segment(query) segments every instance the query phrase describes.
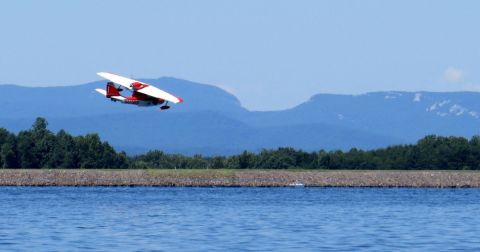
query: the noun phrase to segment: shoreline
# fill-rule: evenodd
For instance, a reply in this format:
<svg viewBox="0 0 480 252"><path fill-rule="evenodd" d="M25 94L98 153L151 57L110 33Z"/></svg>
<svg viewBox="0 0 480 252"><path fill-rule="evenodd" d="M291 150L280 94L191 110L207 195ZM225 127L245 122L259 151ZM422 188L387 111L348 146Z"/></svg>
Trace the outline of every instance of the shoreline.
<svg viewBox="0 0 480 252"><path fill-rule="evenodd" d="M308 187L366 187L447 188L480 188L480 171L420 170L412 171L404 170L400 171L396 170L230 170L222 169L178 170L156 169L134 170L86 169L0 169L0 186L154 186L177 187L288 187L295 183Z"/></svg>

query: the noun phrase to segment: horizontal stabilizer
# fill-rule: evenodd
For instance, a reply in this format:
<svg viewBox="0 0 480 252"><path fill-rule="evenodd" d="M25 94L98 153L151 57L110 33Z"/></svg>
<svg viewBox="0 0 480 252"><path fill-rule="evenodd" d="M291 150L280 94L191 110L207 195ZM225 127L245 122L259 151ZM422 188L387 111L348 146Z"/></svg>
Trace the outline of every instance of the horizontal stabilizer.
<svg viewBox="0 0 480 252"><path fill-rule="evenodd" d="M105 96L107 95L105 94L107 94L105 90L97 88L97 89L94 90L101 94Z"/></svg>
<svg viewBox="0 0 480 252"><path fill-rule="evenodd" d="M121 101L125 101L127 99L125 97L121 96L111 96L110 99Z"/></svg>
<svg viewBox="0 0 480 252"><path fill-rule="evenodd" d="M122 96L112 96L108 98L119 101L125 101L126 98ZM105 90L101 89L96 89L94 90L101 94L105 96L106 98L107 92Z"/></svg>

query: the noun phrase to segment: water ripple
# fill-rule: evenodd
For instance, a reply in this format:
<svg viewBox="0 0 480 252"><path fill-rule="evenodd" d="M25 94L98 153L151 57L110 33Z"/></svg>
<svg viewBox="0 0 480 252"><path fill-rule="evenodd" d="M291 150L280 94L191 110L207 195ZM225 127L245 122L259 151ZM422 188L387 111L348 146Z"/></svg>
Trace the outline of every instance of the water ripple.
<svg viewBox="0 0 480 252"><path fill-rule="evenodd" d="M224 251L229 250L260 251L401 251L424 250L438 251L461 250L480 250L480 243L478 236L480 225L480 189L374 189L340 188L199 188L99 187L92 188L48 187L1 187L0 192L0 250L47 251L207 251Z"/></svg>

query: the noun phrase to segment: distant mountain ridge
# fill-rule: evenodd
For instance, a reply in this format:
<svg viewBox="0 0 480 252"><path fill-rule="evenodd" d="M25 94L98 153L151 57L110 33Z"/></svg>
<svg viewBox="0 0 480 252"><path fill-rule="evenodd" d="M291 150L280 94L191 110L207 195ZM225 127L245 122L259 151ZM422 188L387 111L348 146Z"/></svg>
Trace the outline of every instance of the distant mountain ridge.
<svg viewBox="0 0 480 252"><path fill-rule="evenodd" d="M138 153L153 149L159 149L174 153L211 155L216 154L233 154L245 150L257 151L263 148L272 148L287 146L306 150L363 148L368 149L395 144L412 143L427 134L452 135L468 137L480 133L480 93L472 92L376 92L359 95L347 95L317 94L307 101L291 109L265 112L250 111L242 107L238 99L231 94L217 87L169 77L155 79L147 79L141 80L155 85L182 97L185 102L175 106L170 110L161 112L156 107L144 108L111 102L95 92L94 88L105 87L105 81L100 81L74 86L50 87L24 87L12 85L0 85L2 112L0 116L0 126L15 131L29 128L34 119L39 116L47 118L53 131L63 128L74 134L96 133L119 149L134 153Z"/></svg>
<svg viewBox="0 0 480 252"><path fill-rule="evenodd" d="M98 81L81 85L54 87L28 87L12 85L0 85L0 93L5 94L0 103L4 111L0 117L15 118L31 118L32 116L59 117L72 116L76 117L117 113L144 111L151 111L155 109L151 108L145 108L118 104L110 102L93 90L96 88L105 88L106 81ZM174 112L186 112L206 110L233 112L237 113L246 111L240 104L239 100L234 96L214 86L186 81L174 78L166 77L158 79L149 79L141 80L149 83L160 86L164 89L176 93L181 94L183 99L187 101L180 106L176 106ZM214 101L221 106L212 107ZM199 94L201 94L202 100L197 99Z"/></svg>
<svg viewBox="0 0 480 252"><path fill-rule="evenodd" d="M255 114L251 114L247 121L254 125L263 125L270 124L279 125L288 124L292 121L299 123L326 123L363 130L403 139L407 142L411 142L422 137L427 134L431 134L469 136L480 133L480 93L472 92L376 92L359 95L343 95L321 94L315 95L308 101L288 110ZM287 121L282 119L286 117L290 119Z"/></svg>

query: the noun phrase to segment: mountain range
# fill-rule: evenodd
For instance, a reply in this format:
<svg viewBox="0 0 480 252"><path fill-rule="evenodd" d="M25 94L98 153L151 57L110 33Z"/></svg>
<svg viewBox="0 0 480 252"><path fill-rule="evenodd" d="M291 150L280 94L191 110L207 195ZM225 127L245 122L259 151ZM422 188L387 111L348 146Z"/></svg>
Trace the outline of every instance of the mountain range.
<svg viewBox="0 0 480 252"><path fill-rule="evenodd" d="M250 111L244 108L235 96L217 87L169 77L141 80L181 96L185 103L172 106L171 110L161 111L153 106L145 108L111 102L95 92L94 88L104 88L106 82L102 81L73 86L51 87L26 87L14 85L0 85L1 99L0 127L16 132L29 128L36 117L44 117L48 120L50 130L64 129L73 134L98 133L102 139L108 141L118 150L124 150L130 153L140 153L153 149L159 149L171 153L214 155L226 155L238 153L244 150L258 151L264 148L273 148L287 146L309 151L323 149L330 150L355 148L370 149L391 145L411 143L428 134L464 136L469 137L480 132L480 93L472 92L375 92L358 95L319 94L312 96L309 100L290 109L275 111Z"/></svg>

